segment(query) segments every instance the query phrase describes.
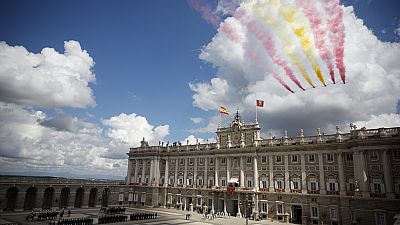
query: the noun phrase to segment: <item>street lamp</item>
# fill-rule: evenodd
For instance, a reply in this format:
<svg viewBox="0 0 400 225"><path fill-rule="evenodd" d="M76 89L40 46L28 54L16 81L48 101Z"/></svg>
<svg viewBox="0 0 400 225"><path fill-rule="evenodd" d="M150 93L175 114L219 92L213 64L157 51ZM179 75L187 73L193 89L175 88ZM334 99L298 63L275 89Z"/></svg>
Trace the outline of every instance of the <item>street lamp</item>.
<svg viewBox="0 0 400 225"><path fill-rule="evenodd" d="M248 220L250 216L250 208L254 207L254 202L250 199L249 198L249 193L247 193L244 201L245 206L246 218L246 225L248 225Z"/></svg>

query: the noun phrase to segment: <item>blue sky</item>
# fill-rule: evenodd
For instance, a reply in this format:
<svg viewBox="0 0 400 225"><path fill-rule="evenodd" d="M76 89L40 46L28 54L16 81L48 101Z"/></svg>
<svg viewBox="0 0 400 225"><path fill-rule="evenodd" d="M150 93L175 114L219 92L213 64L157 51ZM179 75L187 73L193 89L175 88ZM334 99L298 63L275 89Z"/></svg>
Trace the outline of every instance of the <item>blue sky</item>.
<svg viewBox="0 0 400 225"><path fill-rule="evenodd" d="M74 40L80 43L82 49L86 51L96 64L91 68L97 81L89 83L96 105L81 108L65 106L58 107L44 106L20 106L27 111L44 111L49 119L61 113L95 125L107 132L107 126L102 122L122 113L129 114L133 113L145 117L152 126L169 125L169 131L164 141L180 141L192 135L198 138L214 138L215 134L208 129L204 132L193 132L193 130L205 128L215 121L217 106L214 110L205 104L194 102L193 98L194 94L205 95L197 91L191 90L188 83L209 85L211 79L218 77L226 77L220 69L224 66L211 58L199 58L200 52L208 46L206 51L213 52L211 44L218 35L217 29L203 20L200 14L191 8L185 0L107 1L103 0L73 1L26 1L0 1L0 40L5 42L10 46L23 46L31 53L39 53L45 47L53 48L60 53L64 53L64 41ZM346 6L353 6L356 17L363 20L364 26L371 30L381 43L387 42L398 43L400 32L400 7L398 1L392 0L347 0L341 2ZM234 106L248 107L245 103L246 96L239 96L238 103L228 99L214 102L218 105L226 105L233 111ZM260 119L274 132L280 133L270 113ZM123 161L116 162L106 161L107 165L123 168L113 174L119 174L125 169ZM353 117L347 117L341 121L336 119L331 121L345 124L352 120L358 121ZM372 112L367 115L379 117L382 113L393 113L393 109L382 112ZM245 119L251 121L252 113L243 109ZM195 117L204 118L202 122L196 124L189 119ZM300 122L292 125L297 129L304 124ZM359 121L368 121L372 118L360 117ZM215 6L218 1L209 1L210 5ZM129 149L119 149L120 155ZM327 129L333 128L330 123ZM325 111L318 109L319 113Z"/></svg>

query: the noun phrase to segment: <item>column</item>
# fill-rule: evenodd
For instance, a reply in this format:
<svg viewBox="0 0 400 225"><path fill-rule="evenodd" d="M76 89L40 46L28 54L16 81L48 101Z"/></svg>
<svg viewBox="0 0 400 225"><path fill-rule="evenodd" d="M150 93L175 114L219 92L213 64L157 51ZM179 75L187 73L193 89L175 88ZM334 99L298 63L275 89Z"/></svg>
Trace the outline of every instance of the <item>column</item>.
<svg viewBox="0 0 400 225"><path fill-rule="evenodd" d="M160 182L160 159L158 158L154 160L154 166L153 170L155 182L155 186L159 186Z"/></svg>
<svg viewBox="0 0 400 225"><path fill-rule="evenodd" d="M229 156L226 158L227 168L227 176L226 180L227 179L226 183L228 184L229 181L231 177L231 159Z"/></svg>
<svg viewBox="0 0 400 225"><path fill-rule="evenodd" d="M240 200L240 194L238 194L238 212L236 216L236 217L241 218L242 215L241 215Z"/></svg>
<svg viewBox="0 0 400 225"><path fill-rule="evenodd" d="M178 166L179 162L178 158L176 158L175 162L175 166L174 181L174 187L177 187L178 181Z"/></svg>
<svg viewBox="0 0 400 225"><path fill-rule="evenodd" d="M208 171L208 158L204 158L204 180L203 182L206 187L208 186L208 173L207 175Z"/></svg>
<svg viewBox="0 0 400 225"><path fill-rule="evenodd" d="M291 189L290 185L289 172L288 159L288 155L286 155L288 154L284 155L284 161L285 177L285 192L290 193L290 187Z"/></svg>
<svg viewBox="0 0 400 225"><path fill-rule="evenodd" d="M386 192L388 198L394 198L393 188L392 179L392 173L390 167L391 163L388 156L388 150L386 149L384 149L382 156L382 160L384 176L384 181Z"/></svg>
<svg viewBox="0 0 400 225"><path fill-rule="evenodd" d="M214 193L213 191L211 198L212 201L210 202L212 203L211 210L211 214L214 214L215 213L214 206Z"/></svg>
<svg viewBox="0 0 400 225"><path fill-rule="evenodd" d="M226 199L227 201L226 191L224 194L224 213L226 214L227 213L226 206Z"/></svg>
<svg viewBox="0 0 400 225"><path fill-rule="evenodd" d="M305 155L304 153L300 155L301 165L301 183L302 193L307 193L307 179L306 172L305 159Z"/></svg>
<svg viewBox="0 0 400 225"><path fill-rule="evenodd" d="M150 164L150 173L149 177L150 181L150 185L153 186L154 184L154 159L151 159Z"/></svg>
<svg viewBox="0 0 400 225"><path fill-rule="evenodd" d="M145 169L146 165L146 160L144 159L142 159L142 165L143 163L142 168L142 179L141 183L144 184L145 182L145 171L146 167Z"/></svg>
<svg viewBox="0 0 400 225"><path fill-rule="evenodd" d="M132 160L128 159L128 167L126 181L126 185L129 185L131 182L132 165L130 164L132 164Z"/></svg>
<svg viewBox="0 0 400 225"><path fill-rule="evenodd" d="M244 172L244 158L242 155L240 158L240 187L243 188L244 188L244 181L245 177Z"/></svg>
<svg viewBox="0 0 400 225"><path fill-rule="evenodd" d="M258 165L257 160L258 162L258 157L256 156L254 156L253 161L253 165L254 181L254 190L257 191L259 190L259 182L258 169Z"/></svg>
<svg viewBox="0 0 400 225"><path fill-rule="evenodd" d="M193 181L194 187L197 187L197 158L194 158L194 168L193 177Z"/></svg>
<svg viewBox="0 0 400 225"><path fill-rule="evenodd" d="M367 179L367 172L365 164L365 159L364 152L362 151L355 151L353 156L354 170L355 180L358 182L360 191L363 196L368 197L369 195L368 183L366 177Z"/></svg>
<svg viewBox="0 0 400 225"><path fill-rule="evenodd" d="M138 183L138 174L139 164L139 160L137 159L135 159L135 166L134 179L133 183L134 181L134 183Z"/></svg>
<svg viewBox="0 0 400 225"><path fill-rule="evenodd" d="M215 179L214 184L215 182L215 187L219 187L219 158L216 157L215 160Z"/></svg>
<svg viewBox="0 0 400 225"><path fill-rule="evenodd" d="M320 194L326 194L325 181L324 173L323 160L323 155L322 153L318 153L319 172L319 178Z"/></svg>
<svg viewBox="0 0 400 225"><path fill-rule="evenodd" d="M274 181L273 164L273 157L274 156L270 155L268 161L269 159L269 192L273 192L275 191L274 189L275 185L274 187Z"/></svg>
<svg viewBox="0 0 400 225"><path fill-rule="evenodd" d="M338 164L339 182L340 191L340 195L346 195L346 182L344 173L343 162L343 153L341 152L340 151L337 155Z"/></svg>
<svg viewBox="0 0 400 225"><path fill-rule="evenodd" d="M169 159L167 159L169 158L165 159L165 166L164 181L164 186L167 187L168 187L169 181Z"/></svg>
<svg viewBox="0 0 400 225"><path fill-rule="evenodd" d="M258 218L259 210L259 199L257 194L254 194L254 204L255 202L254 206L255 206L254 212L255 216L254 218Z"/></svg>
<svg viewBox="0 0 400 225"><path fill-rule="evenodd" d="M186 187L187 183L187 169L188 159L186 158L184 158L184 164L185 162L184 167L184 176L183 180L184 178L183 187Z"/></svg>

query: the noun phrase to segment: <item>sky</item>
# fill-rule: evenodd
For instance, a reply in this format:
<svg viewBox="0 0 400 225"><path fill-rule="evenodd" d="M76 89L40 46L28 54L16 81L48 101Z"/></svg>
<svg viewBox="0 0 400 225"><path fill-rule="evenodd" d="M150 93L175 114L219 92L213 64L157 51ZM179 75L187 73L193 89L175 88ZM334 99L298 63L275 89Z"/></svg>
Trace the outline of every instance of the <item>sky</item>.
<svg viewBox="0 0 400 225"><path fill-rule="evenodd" d="M129 148L138 146L143 137L152 144L180 141L194 143L215 140L215 132L219 122L219 106L226 106L232 114L238 109L246 123L255 122L255 99L265 100L264 108L258 108L258 120L262 128L262 137L267 137L270 132L280 137L286 129L290 136L297 136L300 129L304 129L306 135L314 135L317 127L326 133L334 132L337 124L343 132L349 132L348 123L355 123L359 127L375 128L400 126L399 108L400 68L398 62L400 58L400 7L396 0L346 0L330 14L322 13L324 5L319 2L313 6L315 15L326 21L341 10L343 14L337 26L343 25L343 43L335 47L333 39L318 47L314 28L326 32L330 31L328 25L314 26L304 10L307 5L294 7L295 22L285 22L286 5L294 5L291 0L285 0L285 7L265 1L241 4L239 0L186 1L182 0L158 1L30 1L0 1L0 174L43 175L123 179L125 175ZM342 64L345 69L345 85L341 79L339 67L334 67L336 84L331 84L327 67L329 60L321 56L324 49L328 56L336 47L343 50ZM317 87L312 89L300 70L303 65L305 74L312 74L315 68L321 68L326 88L316 75L309 80ZM304 25L306 30L301 36L291 30ZM241 17L231 9L248 12L251 17ZM290 69L305 91L287 75ZM222 125L226 127L233 116L223 116ZM274 49L268 49L262 40L272 41ZM315 44L308 48L297 40L308 41ZM278 63L279 59L288 62L286 69ZM340 42L340 31L333 35ZM288 91L282 84L287 84L294 93Z"/></svg>

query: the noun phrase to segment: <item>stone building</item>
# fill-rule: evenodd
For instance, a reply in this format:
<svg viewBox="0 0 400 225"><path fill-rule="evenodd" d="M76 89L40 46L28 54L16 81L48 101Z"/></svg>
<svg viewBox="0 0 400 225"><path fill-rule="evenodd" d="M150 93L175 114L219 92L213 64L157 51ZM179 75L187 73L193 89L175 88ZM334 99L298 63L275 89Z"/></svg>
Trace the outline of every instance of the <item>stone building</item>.
<svg viewBox="0 0 400 225"><path fill-rule="evenodd" d="M161 143L157 146L151 146L143 139L139 148L130 148L127 178L127 184L133 191L133 204L140 205L171 207L181 210L204 212L224 212L236 216L252 215L254 219L259 217L304 224L394 224L394 214L400 213L400 128L358 129L355 125L351 125L350 133L340 133L338 126L335 134L326 135L317 130L317 136L304 136L303 130L297 138L289 138L286 131L283 138L269 137L265 139L261 138L259 123L244 124L237 112L234 119L227 128L218 128L217 132L216 143L184 145L178 142L171 145ZM227 186L236 186L233 194Z"/></svg>

